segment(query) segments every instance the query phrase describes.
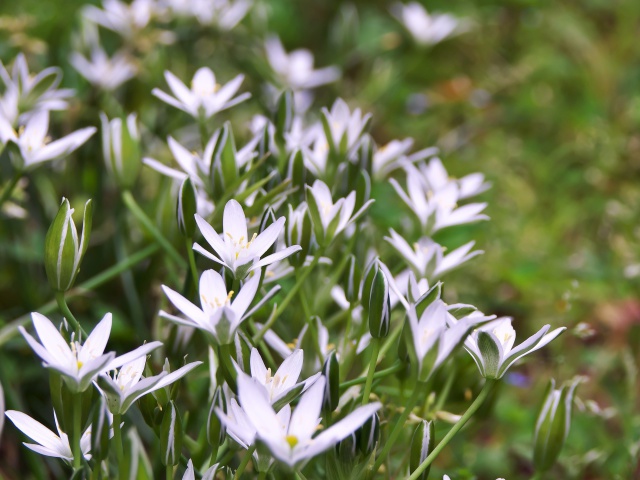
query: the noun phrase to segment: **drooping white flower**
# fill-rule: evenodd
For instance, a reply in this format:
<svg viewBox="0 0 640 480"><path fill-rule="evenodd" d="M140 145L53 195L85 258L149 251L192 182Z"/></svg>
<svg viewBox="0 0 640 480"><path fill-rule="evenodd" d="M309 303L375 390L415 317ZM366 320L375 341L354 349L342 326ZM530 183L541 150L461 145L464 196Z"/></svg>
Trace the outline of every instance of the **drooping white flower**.
<svg viewBox="0 0 640 480"><path fill-rule="evenodd" d="M203 362L198 361L187 364L175 371L170 373L166 371L154 376L142 378L146 362L146 355L125 364L117 371L112 374L103 374L99 376L97 382L106 400L110 413L123 415L135 401L147 394L164 387L178 380Z"/></svg>
<svg viewBox="0 0 640 480"><path fill-rule="evenodd" d="M81 392L86 390L100 373L118 368L126 363L145 355L163 344L158 341L151 342L116 358L115 352L104 353L110 334L112 322L112 315L108 312L89 335L83 344L73 340L69 343L65 340L50 320L41 314L34 312L32 316L33 324L41 343L37 342L23 327L19 327L20 332L33 350L43 361L44 366L60 373L70 389L75 392Z"/></svg>
<svg viewBox="0 0 640 480"><path fill-rule="evenodd" d="M328 142L330 143L335 151L345 154L355 147L363 134L367 128L372 116L370 113L363 115L360 109L356 108L352 113L345 101L339 98L334 103L330 111L324 106L322 110L322 119Z"/></svg>
<svg viewBox="0 0 640 480"><path fill-rule="evenodd" d="M328 449L357 429L382 406L379 402L360 407L316 436L314 436L318 429L325 385L325 377L320 377L301 397L295 411L291 412L290 407L286 406L277 414L270 403L263 389L248 377L240 375L238 379L239 402L243 410L255 429L256 435L267 447L274 457L291 467L299 468L312 458Z"/></svg>
<svg viewBox="0 0 640 480"><path fill-rule="evenodd" d="M545 325L535 334L514 348L516 333L511 324L513 318L507 317L502 317L491 322L473 332L466 340L464 346L476 363L482 375L487 378L501 378L514 363L521 358L545 346L566 330L566 327L561 327L549 332L550 325Z"/></svg>
<svg viewBox="0 0 640 480"><path fill-rule="evenodd" d="M90 50L90 58L85 57L81 53L77 52L72 53L70 60L72 65L88 82L97 87L107 91L113 91L121 85L135 76L137 72L137 67L124 51L117 52L110 58L105 51L99 44L94 44Z"/></svg>
<svg viewBox="0 0 640 480"><path fill-rule="evenodd" d="M442 41L447 38L457 34L462 33L467 30L467 22L457 18L449 14L429 14L423 6L416 2L411 2L405 5L401 3L397 3L392 7L391 12L405 27L419 45L433 45Z"/></svg>
<svg viewBox="0 0 640 480"><path fill-rule="evenodd" d="M259 234L255 234L250 239L248 235L246 217L240 204L235 200L230 200L225 206L223 218L223 238L216 232L214 228L201 217L196 214L196 221L202 234L218 256L212 254L196 243L193 245L194 250L226 268L238 279L242 279L252 271L281 260L301 249L299 245L293 245L262 258L261 257L277 240L284 227L285 217L281 217Z"/></svg>
<svg viewBox="0 0 640 480"><path fill-rule="evenodd" d="M422 277L426 277L432 279L437 278L472 258L483 253L483 251L477 250L469 253L475 244L474 240L444 255L444 247L440 245L428 237L423 237L411 247L405 239L392 229L390 229L391 237L384 237L417 272Z"/></svg>
<svg viewBox="0 0 640 480"><path fill-rule="evenodd" d="M233 98L245 76L239 75L223 86L217 83L214 72L210 68L202 67L195 74L189 88L173 74L165 70L165 78L174 96L172 96L157 88L152 89L152 94L170 105L187 113L196 119L203 118L207 119L216 113L229 108L248 99L251 95L247 92Z"/></svg>
<svg viewBox="0 0 640 480"><path fill-rule="evenodd" d="M117 0L102 0L102 10L96 6L90 5L85 7L83 13L84 17L89 20L121 35L125 38L130 39L134 34L147 26L156 12L156 2L153 0L134 0L130 4Z"/></svg>
<svg viewBox="0 0 640 480"><path fill-rule="evenodd" d="M8 410L5 415L14 423L14 425L37 444L23 442L24 445L35 452L45 456L60 458L70 463L73 461L73 454L70 445L68 435L61 430L54 412L54 418L58 435L36 420L21 412L13 410ZM90 427L83 433L80 442L80 448L84 458L90 461L91 436Z"/></svg>
<svg viewBox="0 0 640 480"><path fill-rule="evenodd" d="M241 322L248 317L247 311L256 294L260 280L260 274L254 275L243 284L233 301L231 301L234 291L227 293L226 286L220 274L213 270L207 270L201 275L199 289L201 309L181 295L168 287L162 286L163 290L173 305L185 315L185 319L160 311L161 316L178 324L200 329L215 339L219 344L224 345L232 343L237 329ZM269 297L264 297L263 302Z"/></svg>
<svg viewBox="0 0 640 480"><path fill-rule="evenodd" d="M24 127L17 131L0 116L0 143L5 145L11 142L16 145L20 156L14 160L26 170L43 162L66 156L84 144L96 131L96 127L89 127L83 128L52 142L48 136L49 116L49 111L41 111L31 116Z"/></svg>
<svg viewBox="0 0 640 480"><path fill-rule="evenodd" d="M333 66L320 69L314 69L314 58L312 53L306 49L297 49L288 54L285 50L280 40L277 36L271 36L265 42L265 49L269 63L276 75L277 79L282 86L296 91L314 88L318 86L336 81L340 76L340 71L337 67Z"/></svg>

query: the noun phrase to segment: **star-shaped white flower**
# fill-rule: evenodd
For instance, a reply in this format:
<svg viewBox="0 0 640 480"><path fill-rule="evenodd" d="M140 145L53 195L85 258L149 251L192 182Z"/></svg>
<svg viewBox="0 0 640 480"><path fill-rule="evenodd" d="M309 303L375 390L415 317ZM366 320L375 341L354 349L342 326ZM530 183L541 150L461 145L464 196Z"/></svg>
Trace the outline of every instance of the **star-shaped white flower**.
<svg viewBox="0 0 640 480"><path fill-rule="evenodd" d="M322 119L328 142L332 145L336 152L340 152L344 154L351 150L356 145L367 128L372 117L370 113L363 115L360 109L356 108L352 113L345 101L339 98L334 103L330 111L326 108L322 108Z"/></svg>
<svg viewBox="0 0 640 480"><path fill-rule="evenodd" d="M449 14L429 14L423 6L416 2L411 2L405 5L401 3L397 3L392 7L391 12L405 27L419 45L433 45L438 43L449 37L466 31L468 27L466 22L455 17Z"/></svg>
<svg viewBox="0 0 640 480"><path fill-rule="evenodd" d="M158 341L150 342L126 354L116 357L114 352L104 353L110 334L112 322L112 315L108 312L89 335L83 344L73 340L69 343L65 340L50 320L41 314L33 312L32 317L33 324L41 343L37 342L23 327L19 327L20 331L33 350L43 361L45 367L53 369L60 373L70 389L75 392L81 392L86 390L100 373L118 368L126 363L145 355L163 344Z"/></svg>
<svg viewBox="0 0 640 480"><path fill-rule="evenodd" d="M196 243L194 243L193 249L203 255L228 269L236 279L243 279L252 271L279 261L300 250L301 246L293 245L262 258L261 257L277 240L284 227L285 217L281 217L259 234L254 234L250 239L248 235L246 218L241 205L235 200L230 200L225 206L223 218L223 233L222 238L208 222L196 214L196 222L202 234L217 255L212 254Z"/></svg>
<svg viewBox="0 0 640 480"><path fill-rule="evenodd" d="M131 38L134 34L148 25L151 19L156 12L156 2L153 0L135 0L130 4L117 0L102 0L103 9L90 5L85 7L83 13L84 17L92 22L96 23L121 35L126 38Z"/></svg>
<svg viewBox="0 0 640 480"><path fill-rule="evenodd" d="M229 108L248 99L251 94L245 93L233 98L245 76L239 75L223 86L217 83L214 72L206 67L202 67L195 74L189 88L173 74L165 70L165 78L174 96L168 94L157 88L152 89L152 94L167 103L187 113L196 119L203 118L207 119L216 113Z"/></svg>
<svg viewBox="0 0 640 480"><path fill-rule="evenodd" d="M137 67L124 51L117 52L110 58L105 51L98 43L91 47L90 59L77 52L73 52L69 61L75 69L91 84L107 91L112 91L135 76L137 72Z"/></svg>
<svg viewBox="0 0 640 480"><path fill-rule="evenodd" d="M400 167L406 162L413 163L426 159L438 153L438 147L429 147L409 155L408 152L414 143L412 138L407 138L403 140L393 140L386 144L380 147L374 152L372 162L372 172L378 178L383 178L392 171Z"/></svg>
<svg viewBox="0 0 640 480"><path fill-rule="evenodd" d="M13 410L8 410L6 415L20 431L37 443L23 443L26 447L42 455L53 457L60 458L70 463L73 461L73 455L67 434L61 430L54 412L54 418L58 435L36 420L21 412ZM89 427L81 437L80 446L83 455L86 460L90 460L91 435Z"/></svg>

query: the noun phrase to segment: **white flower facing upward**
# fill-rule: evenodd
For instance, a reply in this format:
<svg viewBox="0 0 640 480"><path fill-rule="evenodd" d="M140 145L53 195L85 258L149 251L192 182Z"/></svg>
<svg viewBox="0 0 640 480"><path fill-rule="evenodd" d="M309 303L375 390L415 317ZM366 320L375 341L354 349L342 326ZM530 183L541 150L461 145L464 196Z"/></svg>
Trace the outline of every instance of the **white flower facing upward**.
<svg viewBox="0 0 640 480"><path fill-rule="evenodd" d="M405 5L401 3L396 3L391 9L392 14L401 22L413 37L417 43L424 46L437 44L447 38L457 34L462 33L468 28L466 22L449 14L429 14L423 6L416 2L411 2Z"/></svg>
<svg viewBox="0 0 640 480"><path fill-rule="evenodd" d="M322 110L322 120L327 140L334 150L342 154L345 154L357 145L362 135L367 129L372 116L370 112L364 115L358 107L352 113L345 101L339 98L334 103L329 111L325 106Z"/></svg>
<svg viewBox="0 0 640 480"><path fill-rule="evenodd" d="M512 318L504 317L495 320L476 330L466 340L464 346L476 363L482 375L487 378L501 378L512 365L521 358L545 346L566 330L566 327L561 327L549 332L550 325L545 325L535 334L514 348L516 333L511 324Z"/></svg>
<svg viewBox="0 0 640 480"><path fill-rule="evenodd" d="M37 342L23 327L19 327L20 332L33 350L43 361L45 367L55 370L61 374L67 385L73 392L81 392L86 390L100 373L118 368L126 363L145 355L163 344L158 341L150 342L126 354L116 357L114 352L104 353L110 334L112 322L112 315L108 312L89 335L83 344L73 340L69 343L65 340L50 320L41 314L33 312L32 317L33 324L41 343Z"/></svg>
<svg viewBox="0 0 640 480"><path fill-rule="evenodd" d="M75 69L91 84L106 91L113 91L121 85L135 76L137 72L137 67L125 52L117 52L110 58L105 51L98 43L91 47L90 59L75 51L71 56L70 62Z"/></svg>
<svg viewBox="0 0 640 480"><path fill-rule="evenodd" d="M251 94L245 93L233 98L245 76L239 75L223 86L217 83L214 72L210 68L202 67L195 74L189 88L173 74L165 70L165 78L174 96L172 96L157 88L152 89L152 94L168 104L189 114L197 120L201 118L207 119L216 113L229 108L248 99Z"/></svg>
<svg viewBox="0 0 640 480"><path fill-rule="evenodd" d="M76 131L66 136L51 142L48 136L49 120L49 111L41 111L31 116L25 125L17 131L0 115L0 144L7 144L11 141L17 148L19 158L15 159L16 163L26 170L43 162L56 159L67 155L74 151L86 142L96 131L96 127L87 127Z"/></svg>
<svg viewBox="0 0 640 480"><path fill-rule="evenodd" d="M181 313L185 315L186 319L171 315L164 311L159 311L161 316L178 324L200 329L210 336L220 345L227 345L232 343L237 329L243 320L248 317L247 311L256 294L260 280L260 274L254 275L244 283L232 303L233 291L227 293L226 286L220 274L213 270L207 270L201 275L199 289L201 309L181 295L163 284L162 288L170 301Z"/></svg>
<svg viewBox="0 0 640 480"><path fill-rule="evenodd" d="M240 375L238 379L239 402L246 416L255 429L257 438L265 444L275 458L293 468L299 468L312 458L330 448L360 427L381 407L381 403L374 403L358 408L314 437L321 420L319 416L322 407L325 378L321 377L302 395L298 404L294 411L287 405L276 414L262 387L246 376Z"/></svg>
<svg viewBox="0 0 640 480"><path fill-rule="evenodd" d="M297 49L288 54L285 50L279 38L275 36L271 36L265 42L265 48L268 61L276 76L280 84L295 91L310 89L329 83L336 81L340 76L340 70L334 66L318 69L314 69L314 58L312 53L306 49Z"/></svg>
<svg viewBox="0 0 640 480"><path fill-rule="evenodd" d="M412 248L404 238L392 229L390 229L391 237L384 237L402 256L416 271L420 277L434 279L455 268L474 257L485 252L478 250L470 252L476 242L472 241L444 255L445 248L428 237L424 237L414 244Z"/></svg>
<svg viewBox="0 0 640 480"><path fill-rule="evenodd" d="M36 420L21 412L13 410L8 410L5 415L14 423L14 425L37 444L23 442L26 447L42 455L52 457L60 458L70 463L73 461L73 454L70 445L69 439L67 434L61 430L54 412L54 418L58 435ZM89 427L82 436L80 442L80 448L84 458L90 461L91 436Z"/></svg>
<svg viewBox="0 0 640 480"><path fill-rule="evenodd" d="M298 381L302 368L304 355L302 350L298 349L294 351L286 358L274 374L272 374L271 369L266 367L257 349L253 347L250 359L251 377L258 383L264 387L268 398L271 404L275 404L284 399L290 394L296 396L306 390L309 386L313 384L321 374L320 372L299 383Z"/></svg>
<svg viewBox="0 0 640 480"><path fill-rule="evenodd" d="M223 233L222 238L211 225L198 215L196 215L196 222L202 234L217 255L212 254L195 242L192 249L228 269L236 279L243 279L252 271L279 261L300 250L301 246L293 245L262 258L261 257L277 240L284 227L285 217L281 217L259 234L254 234L250 239L248 235L246 217L240 204L235 200L230 200L225 206L223 218Z"/></svg>
<svg viewBox="0 0 640 480"><path fill-rule="evenodd" d="M125 364L111 376L107 374L100 375L97 382L106 400L109 411L113 414L124 414L135 401L147 394L164 387L178 380L203 363L199 361L190 363L169 374L166 370L155 376L143 378L142 375L145 369L146 355Z"/></svg>

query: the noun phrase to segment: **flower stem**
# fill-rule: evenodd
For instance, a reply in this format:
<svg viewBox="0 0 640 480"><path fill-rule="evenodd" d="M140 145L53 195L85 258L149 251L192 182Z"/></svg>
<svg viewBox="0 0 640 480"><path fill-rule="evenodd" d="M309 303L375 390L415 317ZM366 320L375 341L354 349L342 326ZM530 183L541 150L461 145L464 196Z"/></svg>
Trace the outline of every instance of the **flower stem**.
<svg viewBox="0 0 640 480"><path fill-rule="evenodd" d="M376 379L383 378L387 376L391 375L399 371L403 368L403 364L398 361L393 365L386 369L376 372L372 375L372 379ZM345 390L352 386L361 384L366 383L368 376L363 376L354 379L343 382L339 385L341 390Z"/></svg>
<svg viewBox="0 0 640 480"><path fill-rule="evenodd" d="M195 288L197 293L199 285L199 281L198 272L196 266L195 258L194 253L192 248L193 242L192 238L188 237L186 240L186 245L188 256L190 269Z"/></svg>
<svg viewBox="0 0 640 480"><path fill-rule="evenodd" d="M81 326L69 309L65 299L65 293L61 291L56 291L55 297L57 304L61 312L64 316L72 325L76 332L77 340L80 341L80 334L82 333L86 339L86 333Z"/></svg>
<svg viewBox="0 0 640 480"><path fill-rule="evenodd" d="M173 473L174 467L171 465L167 465L166 468L166 479L169 480L173 480Z"/></svg>
<svg viewBox="0 0 640 480"><path fill-rule="evenodd" d="M267 472L266 471L262 471L260 472L259 473L258 480L266 480L267 474Z"/></svg>
<svg viewBox="0 0 640 480"><path fill-rule="evenodd" d="M129 190L124 190L122 193L122 197L125 204L129 210L144 227L154 238L157 242L166 252L178 266L185 268L187 267L187 263L168 240L166 238L157 228L137 203Z"/></svg>
<svg viewBox="0 0 640 480"><path fill-rule="evenodd" d="M428 467L449 442L465 424L469 419L480 407L484 402L495 385L497 380L487 379L486 382L478 396L463 415L449 431L422 463L421 463L411 475L408 480L415 480L420 477L421 473Z"/></svg>
<svg viewBox="0 0 640 480"><path fill-rule="evenodd" d="M256 447L252 446L246 453L234 475L234 480L239 480L241 477L248 464L252 457Z"/></svg>
<svg viewBox="0 0 640 480"><path fill-rule="evenodd" d="M126 478L125 464L124 457L124 452L122 440L122 436L120 424L121 424L121 414L113 414L113 430L114 434L113 438L117 461L118 466L119 478Z"/></svg>
<svg viewBox="0 0 640 480"><path fill-rule="evenodd" d="M418 382L415 387L412 396L410 397L405 405L404 410L395 425L390 435L375 462L373 468L373 473L377 472L384 461L401 432L404 425L411 412L420 399L424 392L426 385L424 382Z"/></svg>
<svg viewBox="0 0 640 480"><path fill-rule="evenodd" d="M3 190L0 196L0 209L5 201L9 199L11 196L15 187L22 176L22 170L16 170L15 174Z"/></svg>
<svg viewBox="0 0 640 480"><path fill-rule="evenodd" d="M74 471L80 470L82 462L81 440L82 432L81 434L82 408L82 394L78 393L74 395L73 402L73 430L74 434L73 443L73 457Z"/></svg>
<svg viewBox="0 0 640 480"><path fill-rule="evenodd" d="M380 338L373 338L371 341L372 350L369 364L367 376L362 399L362 406L366 405L368 401L370 396L373 379L374 374L377 363L380 346Z"/></svg>

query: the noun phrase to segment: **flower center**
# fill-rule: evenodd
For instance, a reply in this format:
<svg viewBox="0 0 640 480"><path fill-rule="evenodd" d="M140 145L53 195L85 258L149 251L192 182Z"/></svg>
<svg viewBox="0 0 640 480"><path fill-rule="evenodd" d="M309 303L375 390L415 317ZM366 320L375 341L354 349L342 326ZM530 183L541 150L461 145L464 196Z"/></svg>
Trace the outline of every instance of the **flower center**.
<svg viewBox="0 0 640 480"><path fill-rule="evenodd" d="M284 438L292 449L299 443L297 436L293 435L288 435Z"/></svg>

